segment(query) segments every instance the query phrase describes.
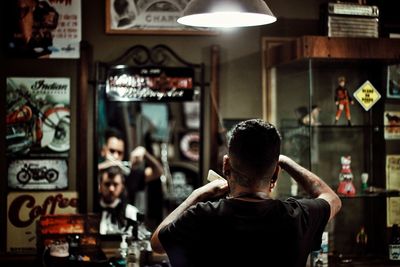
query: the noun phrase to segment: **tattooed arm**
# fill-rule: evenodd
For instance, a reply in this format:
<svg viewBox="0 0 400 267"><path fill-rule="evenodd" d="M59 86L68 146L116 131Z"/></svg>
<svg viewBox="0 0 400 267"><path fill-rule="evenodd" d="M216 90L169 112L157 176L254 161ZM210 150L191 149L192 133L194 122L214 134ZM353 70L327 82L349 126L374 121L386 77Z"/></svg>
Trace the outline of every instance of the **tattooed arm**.
<svg viewBox="0 0 400 267"><path fill-rule="evenodd" d="M331 212L329 220L333 218L341 208L341 200L337 195L323 180L313 173L298 164L288 157L280 154L279 162L279 166L289 174L311 197L316 198L321 198L327 201L331 208Z"/></svg>

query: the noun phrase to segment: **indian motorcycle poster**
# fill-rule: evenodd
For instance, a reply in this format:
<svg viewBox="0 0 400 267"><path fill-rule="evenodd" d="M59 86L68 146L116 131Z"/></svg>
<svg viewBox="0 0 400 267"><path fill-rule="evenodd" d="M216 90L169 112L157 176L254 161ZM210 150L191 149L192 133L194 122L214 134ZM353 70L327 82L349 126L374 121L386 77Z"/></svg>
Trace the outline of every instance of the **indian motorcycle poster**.
<svg viewBox="0 0 400 267"><path fill-rule="evenodd" d="M78 203L77 192L57 191L59 192L12 192L8 194L7 199L7 252L16 253L36 253L36 223L39 219L41 215L56 214L76 214L77 212Z"/></svg>
<svg viewBox="0 0 400 267"><path fill-rule="evenodd" d="M7 12L6 11L7 29L7 45L11 56L15 57L32 58L79 58L79 52L81 37L81 0L7 0L5 4Z"/></svg>
<svg viewBox="0 0 400 267"><path fill-rule="evenodd" d="M33 78L7 77L6 104L6 152L8 157L38 157L42 158L47 157L67 157L70 149L70 78Z"/></svg>

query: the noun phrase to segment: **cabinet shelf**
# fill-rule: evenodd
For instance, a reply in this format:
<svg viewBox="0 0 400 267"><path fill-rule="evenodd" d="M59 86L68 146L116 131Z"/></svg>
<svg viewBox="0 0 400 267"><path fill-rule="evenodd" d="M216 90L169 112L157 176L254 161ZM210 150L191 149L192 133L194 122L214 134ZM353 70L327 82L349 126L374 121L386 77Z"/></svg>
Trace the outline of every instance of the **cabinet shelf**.
<svg viewBox="0 0 400 267"><path fill-rule="evenodd" d="M386 94L388 64L400 64L400 39L376 38L352 38L316 36L305 36L286 40L281 44L270 47L266 52L267 90L270 94L268 100L271 107L271 114L266 114L280 129L282 136L282 153L290 157L322 178L333 190L337 190L343 166L342 159L346 158L351 160L350 166L356 194L352 196L342 195L343 205L341 210L335 218L335 223L327 230L331 236L333 249L344 255L354 254L354 240L361 227L367 228L371 254L384 255L387 242L384 233L388 224L387 204L400 196L400 191L386 189L386 154L400 154L400 147L391 143L393 139L384 139L390 127L385 120L385 111L400 111L400 101L387 101ZM336 105L337 91L341 77L345 77L346 94L350 96L368 80L382 96L367 112L353 97L354 104L346 107L346 103L342 103L344 107L341 113ZM278 197L289 196L291 191L291 180L287 173L283 173L277 188ZM361 176L364 172L369 174L369 190L364 193L361 188ZM321 125L303 124L305 117L320 123ZM334 124L335 118L339 119L338 124ZM346 125L349 118L352 125ZM311 110L315 116L310 117ZM315 106L321 108L316 111Z"/></svg>
<svg viewBox="0 0 400 267"><path fill-rule="evenodd" d="M385 198L396 197L400 197L400 191L383 191L385 192L373 193L367 193L357 194L353 196L341 195L338 196L342 199L346 199L365 198Z"/></svg>
<svg viewBox="0 0 400 267"><path fill-rule="evenodd" d="M313 36L304 36L294 40L288 41L282 45L271 47L269 51L269 55L267 65L270 67L303 59L308 59L312 58L317 59L342 60L377 60L390 62L400 60L400 39L378 38L359 38L337 37Z"/></svg>

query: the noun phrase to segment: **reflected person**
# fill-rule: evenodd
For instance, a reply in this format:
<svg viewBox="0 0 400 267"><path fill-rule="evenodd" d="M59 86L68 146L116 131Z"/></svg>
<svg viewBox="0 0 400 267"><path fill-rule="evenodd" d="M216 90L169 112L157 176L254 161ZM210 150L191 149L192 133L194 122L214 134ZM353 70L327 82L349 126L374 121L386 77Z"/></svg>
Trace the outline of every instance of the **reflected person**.
<svg viewBox="0 0 400 267"><path fill-rule="evenodd" d="M146 184L149 182L160 178L163 173L163 168L160 162L142 146L137 146L130 154L130 160L129 160L126 172L126 186L128 194L129 203L137 206L136 193L145 189ZM105 160L99 164L99 168L115 160L123 161L125 150L125 144L122 133L116 128L110 128L106 130L105 137L105 143L102 148L101 155Z"/></svg>
<svg viewBox="0 0 400 267"><path fill-rule="evenodd" d="M121 169L122 162L121 164L116 161L111 165L107 166L103 169L99 169L99 185L98 189L100 198L99 202L102 211L101 216L99 232L103 235L108 234L121 234L125 233L129 235L132 233L133 225L130 223L137 220L137 216L138 210L135 206L128 204L125 183L125 179L123 169Z"/></svg>
<svg viewBox="0 0 400 267"><path fill-rule="evenodd" d="M235 125L228 146L228 154L223 157L223 171L226 179L217 179L193 191L186 200L164 219L153 234L151 241L153 251L160 253L166 252L173 266L275 266L296 267L305 266L310 252L321 248L321 238L327 222L335 216L341 207L341 201L334 191L321 179L289 158L280 154L281 137L278 131L273 125L261 120L248 120ZM298 199L290 198L286 200L272 199L271 194L282 168L310 195L311 199Z"/></svg>

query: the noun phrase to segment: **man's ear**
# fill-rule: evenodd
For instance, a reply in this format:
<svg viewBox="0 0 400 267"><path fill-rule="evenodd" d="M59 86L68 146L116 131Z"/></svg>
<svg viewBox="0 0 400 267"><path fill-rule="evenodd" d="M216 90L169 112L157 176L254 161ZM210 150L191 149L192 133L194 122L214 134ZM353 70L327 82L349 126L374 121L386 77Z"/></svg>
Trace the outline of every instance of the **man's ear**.
<svg viewBox="0 0 400 267"><path fill-rule="evenodd" d="M228 155L224 155L223 160L223 175L225 176L229 176L231 172L231 170L230 159Z"/></svg>
<svg viewBox="0 0 400 267"><path fill-rule="evenodd" d="M100 152L101 155L104 159L106 155L106 146L105 143L102 147L101 151Z"/></svg>
<svg viewBox="0 0 400 267"><path fill-rule="evenodd" d="M271 181L270 181L272 189L274 187L276 182L279 177L279 175L281 168L279 165L280 164L277 164L273 174L271 178Z"/></svg>

